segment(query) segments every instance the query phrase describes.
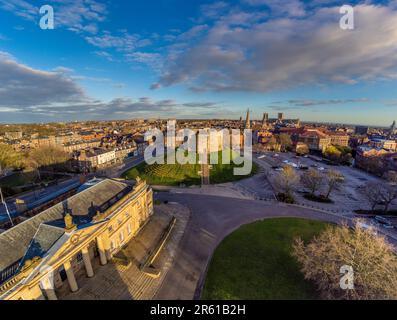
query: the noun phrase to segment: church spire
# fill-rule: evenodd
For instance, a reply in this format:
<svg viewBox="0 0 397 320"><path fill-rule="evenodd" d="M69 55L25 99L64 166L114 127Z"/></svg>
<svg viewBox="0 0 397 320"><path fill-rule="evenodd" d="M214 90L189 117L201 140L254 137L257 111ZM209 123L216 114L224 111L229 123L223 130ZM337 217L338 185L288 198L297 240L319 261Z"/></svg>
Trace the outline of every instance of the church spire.
<svg viewBox="0 0 397 320"><path fill-rule="evenodd" d="M246 129L251 129L250 116L250 111L248 108L247 113L246 121L245 128Z"/></svg>

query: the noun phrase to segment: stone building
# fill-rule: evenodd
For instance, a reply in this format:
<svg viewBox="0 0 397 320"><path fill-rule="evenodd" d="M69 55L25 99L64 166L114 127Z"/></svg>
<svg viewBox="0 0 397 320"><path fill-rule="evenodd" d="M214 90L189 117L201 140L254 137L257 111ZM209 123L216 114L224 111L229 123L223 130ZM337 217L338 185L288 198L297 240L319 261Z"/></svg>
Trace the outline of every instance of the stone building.
<svg viewBox="0 0 397 320"><path fill-rule="evenodd" d="M313 129L306 129L303 133L299 135L299 142L306 144L309 148L310 150L323 152L330 144L331 146L331 140L330 136L324 133L319 130Z"/></svg>
<svg viewBox="0 0 397 320"><path fill-rule="evenodd" d="M69 290L73 292L78 290L80 277L94 277L94 271L93 264L105 265L130 239L134 237L153 213L152 189L145 182L138 178L135 182L130 182L106 179L8 230L0 235L0 300L32 300L41 299L56 300L58 293L62 290Z"/></svg>

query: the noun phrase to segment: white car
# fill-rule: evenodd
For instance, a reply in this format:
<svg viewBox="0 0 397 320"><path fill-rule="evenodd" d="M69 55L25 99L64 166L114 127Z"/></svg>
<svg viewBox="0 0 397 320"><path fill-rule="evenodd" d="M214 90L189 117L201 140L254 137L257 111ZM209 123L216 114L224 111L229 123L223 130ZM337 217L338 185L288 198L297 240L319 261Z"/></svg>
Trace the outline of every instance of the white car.
<svg viewBox="0 0 397 320"><path fill-rule="evenodd" d="M323 167L319 167L318 170L320 171L324 171L326 169Z"/></svg>
<svg viewBox="0 0 397 320"><path fill-rule="evenodd" d="M289 160L285 160L282 162L288 164L289 162Z"/></svg>
<svg viewBox="0 0 397 320"><path fill-rule="evenodd" d="M258 159L262 159L266 157L265 155L262 155L258 157Z"/></svg>

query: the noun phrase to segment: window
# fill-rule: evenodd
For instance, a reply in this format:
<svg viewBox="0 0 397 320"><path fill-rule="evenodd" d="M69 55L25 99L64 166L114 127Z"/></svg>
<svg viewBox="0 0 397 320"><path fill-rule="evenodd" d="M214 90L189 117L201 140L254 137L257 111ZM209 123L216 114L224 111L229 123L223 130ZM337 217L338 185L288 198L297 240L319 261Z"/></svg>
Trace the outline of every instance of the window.
<svg viewBox="0 0 397 320"><path fill-rule="evenodd" d="M113 227L111 226L109 226L108 231L111 232L113 231Z"/></svg>
<svg viewBox="0 0 397 320"><path fill-rule="evenodd" d="M115 248L115 242L113 239L111 242L111 250L114 250Z"/></svg>
<svg viewBox="0 0 397 320"><path fill-rule="evenodd" d="M131 224L130 222L127 226L128 235L130 235L132 233L132 229Z"/></svg>
<svg viewBox="0 0 397 320"><path fill-rule="evenodd" d="M119 235L120 242L123 242L124 240L124 235L122 230Z"/></svg>
<svg viewBox="0 0 397 320"><path fill-rule="evenodd" d="M118 224L121 225L122 224L122 220L120 219L118 219Z"/></svg>

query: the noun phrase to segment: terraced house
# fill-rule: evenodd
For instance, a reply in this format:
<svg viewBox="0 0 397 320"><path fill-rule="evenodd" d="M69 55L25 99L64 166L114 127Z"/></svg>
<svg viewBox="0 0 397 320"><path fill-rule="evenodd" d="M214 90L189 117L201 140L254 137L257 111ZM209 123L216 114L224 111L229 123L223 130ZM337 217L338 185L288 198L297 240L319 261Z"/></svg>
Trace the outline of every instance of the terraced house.
<svg viewBox="0 0 397 320"><path fill-rule="evenodd" d="M94 277L94 266L105 265L129 240L135 236L153 213L153 197L151 188L144 181L137 178L135 182L106 179L94 185L5 232L0 235L0 299L8 300L23 299L43 299L56 300L62 292L79 290L79 277Z"/></svg>

